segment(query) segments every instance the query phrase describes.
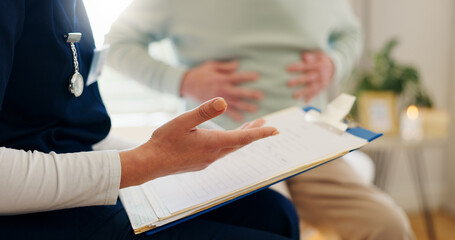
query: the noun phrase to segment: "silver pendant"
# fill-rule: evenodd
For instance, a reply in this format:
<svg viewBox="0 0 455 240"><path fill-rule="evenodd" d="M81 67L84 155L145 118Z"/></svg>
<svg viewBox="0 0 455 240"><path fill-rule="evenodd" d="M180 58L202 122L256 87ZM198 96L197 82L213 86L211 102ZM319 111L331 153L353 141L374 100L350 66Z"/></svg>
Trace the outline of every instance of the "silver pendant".
<svg viewBox="0 0 455 240"><path fill-rule="evenodd" d="M83 92L84 86L84 81L82 76L79 72L75 72L72 77L70 81L69 89L72 94L74 94L75 97L79 97Z"/></svg>
<svg viewBox="0 0 455 240"><path fill-rule="evenodd" d="M82 76L79 72L79 65L78 61L77 50L75 44L75 43L79 42L83 34L79 33L68 33L68 35L64 35L67 37L67 43L70 43L70 45L73 55L73 59L75 72L70 80L69 89L69 90L75 97L79 97L83 92L84 86L84 81Z"/></svg>

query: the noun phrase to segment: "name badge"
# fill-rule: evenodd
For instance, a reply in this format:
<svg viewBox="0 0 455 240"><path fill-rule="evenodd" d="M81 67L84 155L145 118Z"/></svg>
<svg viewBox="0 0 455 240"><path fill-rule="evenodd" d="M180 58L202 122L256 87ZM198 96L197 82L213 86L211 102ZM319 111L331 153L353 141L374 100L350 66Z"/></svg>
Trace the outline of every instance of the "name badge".
<svg viewBox="0 0 455 240"><path fill-rule="evenodd" d="M97 81L97 80L100 76L102 72L104 64L108 54L109 50L109 45L105 45L101 48L97 49L94 50L94 52L90 69L86 83L86 86L88 86Z"/></svg>

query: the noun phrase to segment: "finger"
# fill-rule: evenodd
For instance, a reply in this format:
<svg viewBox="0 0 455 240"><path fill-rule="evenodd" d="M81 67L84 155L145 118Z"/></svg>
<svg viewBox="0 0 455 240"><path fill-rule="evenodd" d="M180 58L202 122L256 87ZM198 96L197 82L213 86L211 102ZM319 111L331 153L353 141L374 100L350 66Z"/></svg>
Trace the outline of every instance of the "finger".
<svg viewBox="0 0 455 240"><path fill-rule="evenodd" d="M213 62L214 65L216 70L226 73L230 73L236 71L238 67L238 62L236 61L229 61L225 62Z"/></svg>
<svg viewBox="0 0 455 240"><path fill-rule="evenodd" d="M279 134L278 130L273 127L258 127L260 128L255 128L240 130L235 130L224 132L223 133L219 140L221 145L227 148L232 147L241 147L250 143L257 140L275 135Z"/></svg>
<svg viewBox="0 0 455 240"><path fill-rule="evenodd" d="M320 85L310 85L294 93L294 98L299 99L299 98L303 98L305 102L309 102L310 101L318 94L321 89Z"/></svg>
<svg viewBox="0 0 455 240"><path fill-rule="evenodd" d="M287 66L287 71L292 72L304 72L314 70L318 66L315 64L303 62L294 62L296 63L292 63Z"/></svg>
<svg viewBox="0 0 455 240"><path fill-rule="evenodd" d="M243 88L239 87L232 86L227 88L226 87L225 91L228 98L235 99L243 99L260 100L263 98L263 94L261 91Z"/></svg>
<svg viewBox="0 0 455 240"><path fill-rule="evenodd" d="M294 97L297 98L305 97L309 95L310 93L315 92L320 88L316 85L318 84L309 84L311 85L307 85L303 88L302 88L294 93Z"/></svg>
<svg viewBox="0 0 455 240"><path fill-rule="evenodd" d="M231 118L235 121L240 122L242 122L244 119L243 115L240 112L240 111L235 110L231 108L229 108L226 112L230 118Z"/></svg>
<svg viewBox="0 0 455 240"><path fill-rule="evenodd" d="M308 85L318 81L320 78L318 73L314 71L310 72L308 72L302 75L300 75L288 81L287 84L290 87L294 87L300 85Z"/></svg>
<svg viewBox="0 0 455 240"><path fill-rule="evenodd" d="M258 108L256 105L243 101L234 100L230 100L229 102L229 106L234 109L242 111L251 112L256 112Z"/></svg>
<svg viewBox="0 0 455 240"><path fill-rule="evenodd" d="M321 52L306 52L302 53L301 57L304 62L309 63L313 63L315 62L317 58L320 53Z"/></svg>
<svg viewBox="0 0 455 240"><path fill-rule="evenodd" d="M251 122L246 122L243 124L242 125L240 128L241 129L247 129Z"/></svg>
<svg viewBox="0 0 455 240"><path fill-rule="evenodd" d="M226 81L236 84L245 82L249 82L256 81L259 77L259 75L257 73L253 72L246 72L244 73L237 73L227 76L226 77Z"/></svg>
<svg viewBox="0 0 455 240"><path fill-rule="evenodd" d="M185 130L190 130L204 122L220 115L226 110L227 106L226 101L222 98L216 98L206 102L202 104L196 108L183 114L179 116L173 120L178 128L182 128Z"/></svg>
<svg viewBox="0 0 455 240"><path fill-rule="evenodd" d="M257 119L251 122L246 122L239 128L242 129L247 129L261 127L265 122L265 120L261 118L260 118L258 119Z"/></svg>
<svg viewBox="0 0 455 240"><path fill-rule="evenodd" d="M246 129L257 128L263 126L266 121L264 119L260 118L258 119L257 119L251 122L250 123L246 128Z"/></svg>

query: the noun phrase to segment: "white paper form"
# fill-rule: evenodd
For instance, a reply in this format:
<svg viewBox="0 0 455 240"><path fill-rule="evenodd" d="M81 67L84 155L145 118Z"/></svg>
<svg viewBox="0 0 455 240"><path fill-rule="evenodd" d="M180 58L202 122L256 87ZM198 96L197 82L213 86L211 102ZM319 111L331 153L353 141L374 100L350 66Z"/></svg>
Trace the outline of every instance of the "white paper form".
<svg viewBox="0 0 455 240"><path fill-rule="evenodd" d="M123 205L125 208L129 217L133 230L147 225L151 222L154 222L158 220L158 218L149 203L144 193L140 187L131 187L129 188L125 188L120 190L119 195Z"/></svg>
<svg viewBox="0 0 455 240"><path fill-rule="evenodd" d="M266 117L267 124L278 128L281 134L255 142L217 161L204 170L200 171L168 176L151 181L149 184L153 185L154 190L171 214L217 198L237 190L268 179L288 170L309 162L316 162L334 154L356 149L366 144L366 140L347 133L339 134L314 123L310 123L304 120L304 112L298 108L293 108Z"/></svg>

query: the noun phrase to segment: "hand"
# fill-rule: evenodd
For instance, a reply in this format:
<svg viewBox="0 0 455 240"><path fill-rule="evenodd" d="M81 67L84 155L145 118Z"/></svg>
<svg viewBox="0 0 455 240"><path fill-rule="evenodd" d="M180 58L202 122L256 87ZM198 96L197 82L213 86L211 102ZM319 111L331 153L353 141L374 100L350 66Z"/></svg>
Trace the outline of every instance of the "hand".
<svg viewBox="0 0 455 240"><path fill-rule="evenodd" d="M173 174L204 169L210 164L219 158L244 146L256 140L278 134L279 133L274 127L260 127L265 121L260 120L244 124L243 128L239 130L225 131L202 129L195 128L200 124L221 114L226 110L227 105L223 98L215 98L201 105L193 110L187 112L177 117L156 130L149 141L142 145L134 149L120 152L120 156L122 168L121 183L120 188L141 184L152 179Z"/></svg>
<svg viewBox="0 0 455 240"><path fill-rule="evenodd" d="M295 72L301 74L287 82L288 87L295 87L297 86L301 88L293 94L293 98L299 98L303 97L306 102L308 102L312 99L321 91L330 85L334 74L335 68L334 64L330 57L323 52L319 51L315 51L311 52L306 52L301 55L301 60L302 61L290 64L287 68L288 72Z"/></svg>
<svg viewBox="0 0 455 240"><path fill-rule="evenodd" d="M194 99L200 102L203 102L215 97L223 97L229 105L227 112L228 116L237 121L242 121L243 117L241 113L244 111L249 112L253 112L257 110L257 106L247 101L248 100L260 100L263 96L262 92L245 88L238 87L237 85L244 82L256 81L259 77L257 73L251 72L246 72L240 73L236 72L238 65L237 61L223 62L209 61L187 72L182 81L180 94L182 96Z"/></svg>

